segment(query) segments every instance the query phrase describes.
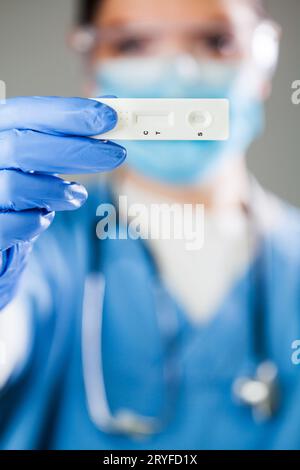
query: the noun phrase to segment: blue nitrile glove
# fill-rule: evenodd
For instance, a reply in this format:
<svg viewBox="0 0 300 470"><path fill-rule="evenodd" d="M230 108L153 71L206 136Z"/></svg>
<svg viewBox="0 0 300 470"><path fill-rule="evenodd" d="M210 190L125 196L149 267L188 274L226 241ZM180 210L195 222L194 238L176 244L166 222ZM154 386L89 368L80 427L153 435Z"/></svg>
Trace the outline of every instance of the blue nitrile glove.
<svg viewBox="0 0 300 470"><path fill-rule="evenodd" d="M54 174L65 174L95 173L114 169L124 161L126 154L125 149L111 142L92 139L90 136L103 133L114 128L117 122L116 111L98 101L81 98L39 97L21 97L7 100L5 104L0 104L0 310L12 299L17 281L22 271L33 240L51 225L55 211L72 210L79 208L87 199L87 192L81 184L66 182Z"/></svg>

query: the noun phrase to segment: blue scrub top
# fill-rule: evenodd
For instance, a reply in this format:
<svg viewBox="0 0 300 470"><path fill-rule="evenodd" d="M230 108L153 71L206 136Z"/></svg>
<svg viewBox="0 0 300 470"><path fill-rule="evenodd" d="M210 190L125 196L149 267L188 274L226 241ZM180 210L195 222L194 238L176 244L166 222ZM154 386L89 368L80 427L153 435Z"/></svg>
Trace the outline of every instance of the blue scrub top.
<svg viewBox="0 0 300 470"><path fill-rule="evenodd" d="M111 202L110 192L104 187L91 190L88 203L78 211L58 214L51 228L36 243L20 289L32 335L31 347L21 369L0 392L0 448L5 449L300 449L300 368L291 363L291 343L300 337L300 217L296 210L282 205L282 220L276 230L263 238L257 259L229 293L209 324L205 326L191 324L188 317L163 286L153 260L142 241L129 239L97 241L95 237L96 207L103 202ZM167 418L162 430L153 435L141 438L106 433L98 429L91 419L88 411L83 374L81 338L83 293L86 276L95 268L100 270L106 281L104 301L102 349L105 384L110 407L113 412L126 408L143 415ZM256 422L249 407L240 405L233 399L232 384L238 376L254 373L258 358L253 352L259 324L264 324L263 351L278 366L280 382L280 406L273 418L265 422ZM255 286L253 282L257 261L262 255L268 266L264 280L264 308L260 313L255 310ZM170 363L168 358L174 359L180 380L171 388L165 372ZM159 316L165 320L166 329L158 325ZM263 316L259 322L253 320L256 313ZM158 306L157 291L161 299Z"/></svg>

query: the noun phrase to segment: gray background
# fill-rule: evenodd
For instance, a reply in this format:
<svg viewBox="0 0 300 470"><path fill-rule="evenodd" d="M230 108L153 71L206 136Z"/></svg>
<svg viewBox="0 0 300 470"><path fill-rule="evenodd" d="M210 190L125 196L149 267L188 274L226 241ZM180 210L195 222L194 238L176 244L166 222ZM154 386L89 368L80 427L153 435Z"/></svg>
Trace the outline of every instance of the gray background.
<svg viewBox="0 0 300 470"><path fill-rule="evenodd" d="M0 0L0 78L6 82L8 96L21 95L81 95L83 74L77 57L66 47L66 38L74 17L75 0ZM293 81L300 78L300 0L267 0L268 11L283 26L283 35L279 68L274 83L273 94L267 105L267 126L265 136L252 146L248 159L250 168L265 186L300 207L300 187L299 183L300 169L300 105L296 106L291 103L291 85Z"/></svg>

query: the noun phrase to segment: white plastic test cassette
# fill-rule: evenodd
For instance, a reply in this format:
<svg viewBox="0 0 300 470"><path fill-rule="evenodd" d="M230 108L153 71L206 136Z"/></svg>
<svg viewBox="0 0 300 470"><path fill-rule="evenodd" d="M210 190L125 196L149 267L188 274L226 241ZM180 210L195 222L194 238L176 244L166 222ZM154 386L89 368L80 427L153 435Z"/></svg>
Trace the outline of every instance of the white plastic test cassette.
<svg viewBox="0 0 300 470"><path fill-rule="evenodd" d="M118 122L115 128L110 131L95 137L100 139L117 140L227 140L229 137L229 101L226 99L156 99L97 98L97 100L106 104L115 109L118 115Z"/></svg>

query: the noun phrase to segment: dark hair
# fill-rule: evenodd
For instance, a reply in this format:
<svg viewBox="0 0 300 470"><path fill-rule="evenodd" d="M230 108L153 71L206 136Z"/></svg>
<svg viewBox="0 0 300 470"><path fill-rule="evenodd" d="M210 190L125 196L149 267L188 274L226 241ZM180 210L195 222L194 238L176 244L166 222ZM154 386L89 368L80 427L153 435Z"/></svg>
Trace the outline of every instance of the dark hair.
<svg viewBox="0 0 300 470"><path fill-rule="evenodd" d="M78 5L77 22L80 26L84 26L88 25L92 23L95 17L97 11L101 4L102 0L77 0Z"/></svg>
<svg viewBox="0 0 300 470"><path fill-rule="evenodd" d="M104 0L77 0L78 6L77 23L82 26L90 25L93 21L95 17L97 11L100 7ZM263 0L247 0L253 4L253 8L256 10L258 15L263 17L266 16L265 9L263 4Z"/></svg>

